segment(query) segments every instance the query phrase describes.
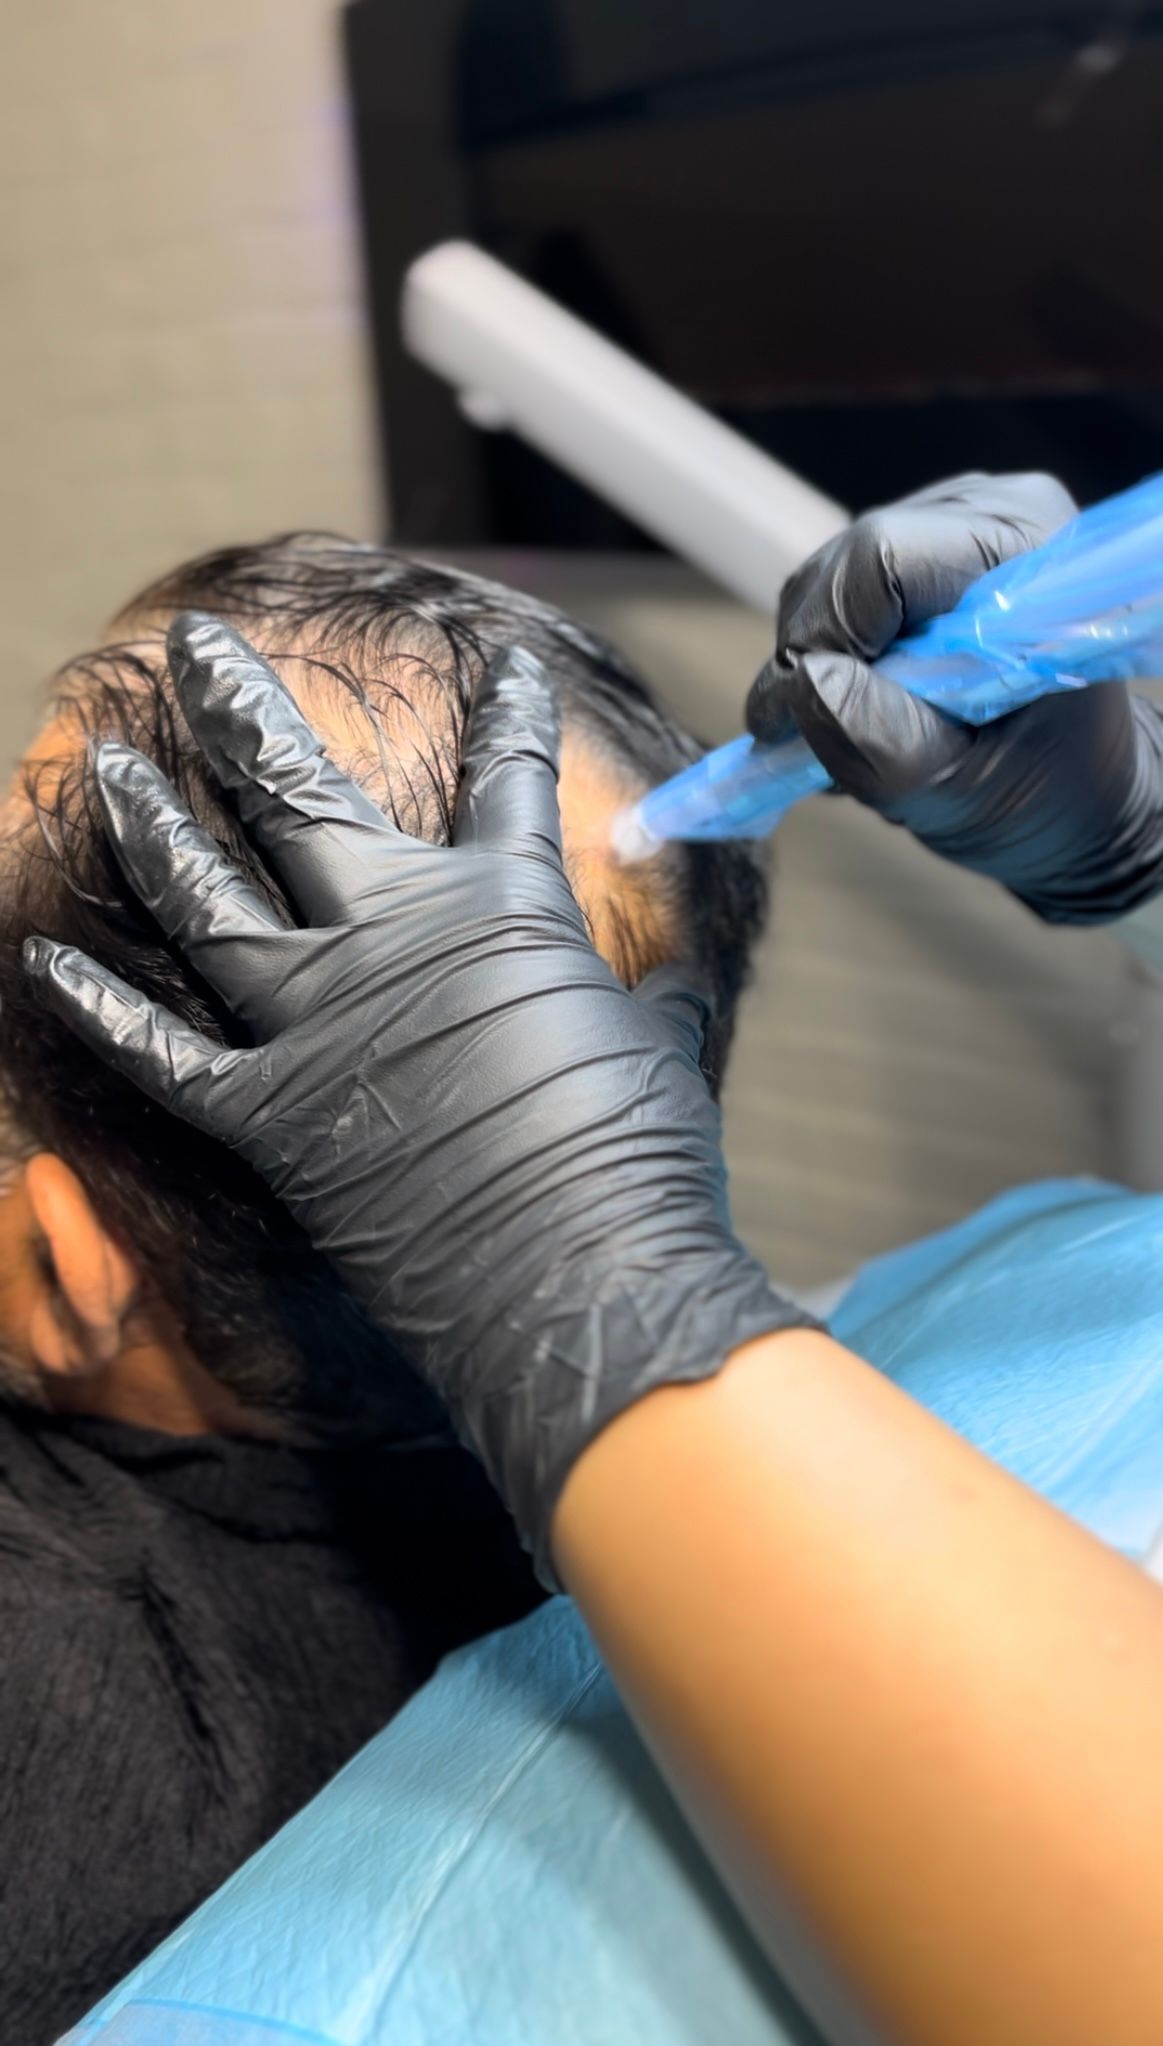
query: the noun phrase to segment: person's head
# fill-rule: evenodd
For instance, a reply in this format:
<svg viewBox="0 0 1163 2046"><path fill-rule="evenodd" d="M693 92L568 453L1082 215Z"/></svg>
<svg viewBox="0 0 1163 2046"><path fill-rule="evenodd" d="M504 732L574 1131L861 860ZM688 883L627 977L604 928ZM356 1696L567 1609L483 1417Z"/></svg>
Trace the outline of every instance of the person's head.
<svg viewBox="0 0 1163 2046"><path fill-rule="evenodd" d="M272 662L338 759L406 830L438 842L448 837L473 683L495 651L518 642L546 662L560 688L563 716L561 799L567 868L597 946L630 985L668 958L693 959L710 991L713 1015L704 1055L708 1077L717 1086L765 895L753 857L739 845L672 847L637 868L618 868L608 849L614 812L700 752L609 645L548 607L498 585L326 535L299 534L201 557L145 591L116 618L109 644L70 663L57 679L48 722L24 762L2 820L0 886L0 1394L114 1412L172 1427L239 1425L242 1408L311 1429L375 1424L418 1397L409 1375L275 1201L238 1161L138 1095L39 1007L20 965L24 938L38 932L82 947L179 1015L226 1039L228 1022L126 889L102 832L86 745L94 736L127 739L161 764L194 813L285 912L289 910L210 782L177 708L164 660L164 627L186 607L227 618ZM154 1399L159 1349L167 1370L179 1359L186 1395Z"/></svg>

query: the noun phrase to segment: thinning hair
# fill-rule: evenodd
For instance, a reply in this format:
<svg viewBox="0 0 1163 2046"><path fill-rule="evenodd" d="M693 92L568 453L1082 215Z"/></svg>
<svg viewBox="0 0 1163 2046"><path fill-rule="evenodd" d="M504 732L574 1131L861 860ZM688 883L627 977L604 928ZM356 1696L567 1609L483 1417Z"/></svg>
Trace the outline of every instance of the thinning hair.
<svg viewBox="0 0 1163 2046"><path fill-rule="evenodd" d="M71 1164L181 1321L195 1354L242 1398L312 1427L366 1426L371 1415L432 1426L432 1404L278 1203L242 1162L140 1096L39 1007L20 966L23 940L36 931L82 948L206 1034L229 1043L233 1022L128 890L104 837L86 746L89 739L114 736L140 748L162 767L199 821L274 904L289 907L213 783L177 707L160 638L168 618L186 607L213 611L256 640L277 669L304 663L309 688L335 692L358 777L404 829L437 843L448 840L458 785L465 723L474 685L492 654L519 642L548 664L560 691L564 722L630 790L661 780L701 752L611 645L550 607L494 583L327 534L296 533L199 557L144 590L114 620L115 642L71 661L55 680L52 708L68 735L64 759L29 760L24 780L31 810L6 845L0 918L0 1079L15 1147L51 1149ZM748 850L728 844L673 848L610 891L614 967L631 984L664 956L689 955L710 992L713 1016L703 1057L711 1085L718 1086L766 891Z"/></svg>

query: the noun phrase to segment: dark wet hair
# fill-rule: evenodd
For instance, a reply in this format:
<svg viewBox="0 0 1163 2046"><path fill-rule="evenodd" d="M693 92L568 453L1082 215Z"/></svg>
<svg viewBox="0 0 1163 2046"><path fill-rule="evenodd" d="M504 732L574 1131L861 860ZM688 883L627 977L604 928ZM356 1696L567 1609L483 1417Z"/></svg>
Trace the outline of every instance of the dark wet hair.
<svg viewBox="0 0 1163 2046"><path fill-rule="evenodd" d="M548 664L561 690L564 721L633 786L659 781L702 751L609 644L548 606L491 582L329 535L298 533L202 556L145 590L115 621L125 640L71 662L56 680L55 707L76 723L77 746L62 775L51 763L26 773L35 814L6 845L0 920L0 1074L16 1149L51 1148L78 1171L109 1227L125 1240L180 1319L196 1355L244 1399L329 1428L404 1407L422 1423L433 1418L393 1353L276 1202L243 1164L130 1089L37 1005L21 970L21 944L34 931L80 946L196 1027L228 1040L230 1024L126 889L101 830L84 743L90 735L114 736L140 747L162 766L196 816L274 901L282 899L208 778L177 709L158 641L138 636L183 608L208 609L258 637L269 658L303 660L352 705L370 789L405 828L438 842L450 831L465 719L474 683L493 652L518 641ZM631 982L657 960L651 924L674 931L673 945L699 966L714 1008L705 1054L708 1077L717 1087L765 898L764 881L748 849L735 845L675 847L616 900L617 967ZM403 707L419 737L402 764L382 742L382 725ZM664 897L665 917L651 917L651 893Z"/></svg>

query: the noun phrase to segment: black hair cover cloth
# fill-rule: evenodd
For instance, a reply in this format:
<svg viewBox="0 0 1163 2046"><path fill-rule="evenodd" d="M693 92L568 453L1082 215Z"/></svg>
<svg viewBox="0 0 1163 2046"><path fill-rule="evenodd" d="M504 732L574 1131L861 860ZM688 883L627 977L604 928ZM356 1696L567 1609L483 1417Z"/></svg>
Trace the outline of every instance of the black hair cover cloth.
<svg viewBox="0 0 1163 2046"><path fill-rule="evenodd" d="M49 2046L243 1862L390 1718L452 1647L523 1615L539 1596L508 1519L475 1461L461 1448L429 1440L310 1451L236 1437L177 1438L108 1422L0 1408L0 2037L7 2046Z"/></svg>

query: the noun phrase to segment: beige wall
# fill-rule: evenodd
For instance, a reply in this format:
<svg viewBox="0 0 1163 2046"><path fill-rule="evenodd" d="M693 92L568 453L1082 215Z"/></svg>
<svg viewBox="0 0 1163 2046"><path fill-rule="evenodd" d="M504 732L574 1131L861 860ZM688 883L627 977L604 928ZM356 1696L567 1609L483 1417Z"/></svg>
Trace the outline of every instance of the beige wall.
<svg viewBox="0 0 1163 2046"><path fill-rule="evenodd" d="M61 659L91 641L109 611L147 577L200 548L297 524L322 524L371 535L379 524L335 0L16 0L0 27L0 445L2 452L0 751L7 761L29 725L36 684Z"/></svg>

